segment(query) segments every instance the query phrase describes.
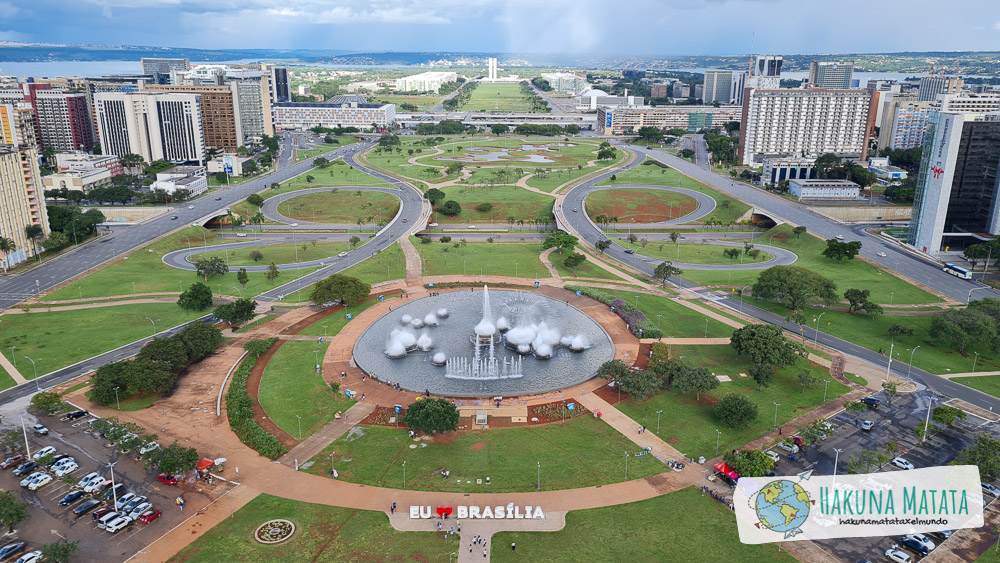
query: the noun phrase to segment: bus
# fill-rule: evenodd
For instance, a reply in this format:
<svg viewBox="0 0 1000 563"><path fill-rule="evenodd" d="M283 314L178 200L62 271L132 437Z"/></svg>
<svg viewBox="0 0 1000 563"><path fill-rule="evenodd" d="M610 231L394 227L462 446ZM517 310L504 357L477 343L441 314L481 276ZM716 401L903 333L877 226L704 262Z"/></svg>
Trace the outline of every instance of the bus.
<svg viewBox="0 0 1000 563"><path fill-rule="evenodd" d="M944 273L945 272L963 279L972 279L972 273L968 270L954 265L949 263L945 263L943 269Z"/></svg>

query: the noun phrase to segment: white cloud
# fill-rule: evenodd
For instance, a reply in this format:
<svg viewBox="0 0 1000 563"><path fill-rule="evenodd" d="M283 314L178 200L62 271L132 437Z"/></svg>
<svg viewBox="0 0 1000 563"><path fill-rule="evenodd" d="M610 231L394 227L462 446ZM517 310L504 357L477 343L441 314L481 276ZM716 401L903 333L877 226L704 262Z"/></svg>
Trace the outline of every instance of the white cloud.
<svg viewBox="0 0 1000 563"><path fill-rule="evenodd" d="M21 32L12 30L0 30L0 41L30 41L30 36Z"/></svg>
<svg viewBox="0 0 1000 563"><path fill-rule="evenodd" d="M998 30L1000 30L1000 20L993 25L993 29Z"/></svg>

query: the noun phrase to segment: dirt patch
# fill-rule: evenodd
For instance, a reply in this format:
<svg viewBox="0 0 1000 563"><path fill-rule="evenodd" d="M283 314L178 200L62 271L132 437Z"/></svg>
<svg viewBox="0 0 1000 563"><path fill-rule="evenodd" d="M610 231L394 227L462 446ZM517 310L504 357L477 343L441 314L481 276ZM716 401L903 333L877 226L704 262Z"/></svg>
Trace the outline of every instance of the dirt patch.
<svg viewBox="0 0 1000 563"><path fill-rule="evenodd" d="M247 392L253 399L253 409L256 421L267 432L275 436L286 449L290 450L300 443L282 430L266 415L259 402L259 387L268 362L285 341L278 341L275 345L271 346L257 361L250 374L247 381Z"/></svg>
<svg viewBox="0 0 1000 563"><path fill-rule="evenodd" d="M458 431L448 432L441 434L434 434L430 435L430 442L436 444L448 444L454 441L458 436Z"/></svg>
<svg viewBox="0 0 1000 563"><path fill-rule="evenodd" d="M475 451L479 451L483 449L486 445L487 441L480 441L470 446L470 450Z"/></svg>
<svg viewBox="0 0 1000 563"><path fill-rule="evenodd" d="M687 215L698 208L698 201L687 195L666 190L644 189L613 189L599 191L587 196L587 211L592 219L600 215L611 217L618 216L618 222L623 224L660 222Z"/></svg>

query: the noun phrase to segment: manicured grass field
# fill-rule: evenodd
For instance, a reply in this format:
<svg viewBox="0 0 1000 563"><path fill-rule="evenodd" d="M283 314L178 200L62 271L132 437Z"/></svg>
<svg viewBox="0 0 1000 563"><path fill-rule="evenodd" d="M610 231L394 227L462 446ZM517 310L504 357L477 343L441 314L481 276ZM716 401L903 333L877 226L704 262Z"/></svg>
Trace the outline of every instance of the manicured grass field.
<svg viewBox="0 0 1000 563"><path fill-rule="evenodd" d="M296 162L297 162L329 152L341 147L339 144L328 144L324 143L316 148L306 149L296 149Z"/></svg>
<svg viewBox="0 0 1000 563"><path fill-rule="evenodd" d="M748 372L750 365L739 358L729 345L692 346L670 346L673 357L681 357L696 367L704 367L716 374L729 376L733 381L720 383L718 388L696 399L694 394L684 395L671 391L664 391L644 401L634 401L623 396L618 408L651 431L656 432L657 411L662 410L658 436L689 457L703 456L710 458L716 456L716 428L722 431L718 453L738 447L772 430L776 402L780 404L777 411L777 422L779 426L823 404L824 383L804 390L797 380L799 372L806 369L821 378L821 382L830 381L827 391L827 402L847 393L848 388L830 377L826 368L813 365L801 358L794 366L779 369L771 385L760 391L752 378L742 378L739 374ZM732 392L743 394L758 404L759 412L757 421L750 428L738 429L721 427L713 412L713 406L725 395ZM784 434L789 435L793 429L786 428Z"/></svg>
<svg viewBox="0 0 1000 563"><path fill-rule="evenodd" d="M350 314L354 317L378 302L373 299L347 308L347 309L335 313L310 325L297 334L299 335L318 336L326 335L331 338L340 332L350 321L346 318L346 314Z"/></svg>
<svg viewBox="0 0 1000 563"><path fill-rule="evenodd" d="M35 371L26 356L34 360L40 376L153 334L153 326L146 316L155 321L158 332L194 319L207 313L187 311L172 303L154 303L112 306L92 309L40 312L3 316L0 331L0 353L11 359L10 347L14 346L15 365L25 378L33 380Z"/></svg>
<svg viewBox="0 0 1000 563"><path fill-rule="evenodd" d="M442 154L422 156L416 161L425 164L443 166L458 162L468 167L475 166L483 166L497 168L520 167L526 172L532 172L536 169L553 169L580 165L587 166L588 162L596 159L600 143L573 138L568 142L559 137L522 137L494 138L485 139L451 140L436 146L446 152ZM498 160L487 160L484 156L485 152L508 152ZM534 157L540 157L549 162L530 162ZM487 149L486 151L472 149Z"/></svg>
<svg viewBox="0 0 1000 563"><path fill-rule="evenodd" d="M457 534L448 539L434 532L399 532L392 527L384 513L351 509L299 502L265 494L261 494L236 512L233 519L226 518L167 561L175 563L217 562L226 561L253 562L271 560L296 561L446 561L449 554L458 550L460 541ZM262 545L252 537L256 528L265 521L273 518L288 519L296 524L296 533L288 540L276 545Z"/></svg>
<svg viewBox="0 0 1000 563"><path fill-rule="evenodd" d="M454 238L451 243L434 242L422 245L416 238L412 240L425 262L426 275L494 275L527 278L546 278L551 277L548 270L539 260L539 245L531 243L472 243L456 248L454 244L461 244Z"/></svg>
<svg viewBox="0 0 1000 563"><path fill-rule="evenodd" d="M0 366L0 391L14 386L17 384L14 380L4 368Z"/></svg>
<svg viewBox="0 0 1000 563"><path fill-rule="evenodd" d="M515 222L521 220L529 221L543 217L551 217L554 201L551 197L513 186L498 186L493 188L465 186L453 186L440 189L447 195L443 201L455 200L462 206L462 212L456 216L449 216L436 212L432 214L433 221L443 224L486 223L509 223L508 217L513 217ZM490 202L492 206L491 211L481 212L476 210L477 205Z"/></svg>
<svg viewBox="0 0 1000 563"><path fill-rule="evenodd" d="M220 250L192 255L189 259L192 263L200 259L218 257L227 261L232 272L243 266L255 266L266 265L272 262L279 265L296 263L329 258L337 256L339 252L351 250L351 245L346 242L311 241L293 245L291 243L238 248L227 250ZM259 261L255 261L249 257L252 251L259 251L264 257Z"/></svg>
<svg viewBox="0 0 1000 563"><path fill-rule="evenodd" d="M613 295L633 304L637 302L640 311L644 313L648 319L655 323L659 320L665 341L670 337L685 338L701 338L705 337L712 338L730 337L735 329L728 325L717 320L703 315L668 298L619 290L604 289L600 290Z"/></svg>
<svg viewBox="0 0 1000 563"><path fill-rule="evenodd" d="M597 216L618 217L618 224L649 223L664 221L683 216L697 209L699 203L692 197L684 194L662 190L661 189L610 189L593 192L585 199L587 215L594 221Z"/></svg>
<svg viewBox="0 0 1000 563"><path fill-rule="evenodd" d="M693 488L686 488L669 494L634 503L570 512L566 517L566 528L556 532L500 532L493 535L491 549L491 562L561 562L574 560L651 562L656 561L696 561L700 563L769 563L775 561L797 561L773 544L743 544L739 541L734 514L728 507ZM516 552L510 549L511 543L516 543Z"/></svg>
<svg viewBox="0 0 1000 563"><path fill-rule="evenodd" d="M725 249L734 247L706 244L682 243L672 243L668 241L652 241L644 247L639 243L634 243L630 246L635 249L638 254L669 261L693 264L741 264L740 258L732 258L722 255ZM764 262L774 257L762 248L755 246L760 252L756 259L748 255L742 256L744 264ZM622 246L628 246L625 242L612 235L611 240Z"/></svg>
<svg viewBox="0 0 1000 563"><path fill-rule="evenodd" d="M444 100L445 96L433 94L432 95L418 96L396 95L379 94L372 97L369 103L391 103L397 105L397 112L406 113L399 106L403 104L411 104L417 107L417 111L422 112L426 111Z"/></svg>
<svg viewBox="0 0 1000 563"><path fill-rule="evenodd" d="M658 162L648 158L643 164L623 173L618 175L615 181L607 180L597 185L656 185L687 188L707 194L717 201L717 207L710 216L727 223L735 221L745 213L750 208L746 204L678 172L671 168L663 168L649 163ZM702 222L710 218L706 216Z"/></svg>
<svg viewBox="0 0 1000 563"><path fill-rule="evenodd" d="M365 224L376 224L390 221L396 214L400 205L400 199L392 194L351 190L340 190L303 194L284 201L280 205L280 213L296 220L312 222L355 225L359 219Z"/></svg>
<svg viewBox="0 0 1000 563"><path fill-rule="evenodd" d="M472 111L527 112L531 111L531 106L525 99L520 89L520 83L480 83L478 87L474 90L468 102L458 109L466 111Z"/></svg>
<svg viewBox="0 0 1000 563"><path fill-rule="evenodd" d="M347 410L355 402L339 394L334 394L332 390L315 371L317 350L320 364L329 343L301 341L288 341L281 346L268 362L261 381L258 398L261 406L276 425L293 437L299 438L297 415L301 417L301 440L333 420L337 412Z"/></svg>
<svg viewBox="0 0 1000 563"><path fill-rule="evenodd" d="M612 280L622 280L622 279L592 262L590 258L575 269L567 267L564 263L568 254L559 255L556 251L548 256L551 262L559 274L564 278L594 278Z"/></svg>
<svg viewBox="0 0 1000 563"><path fill-rule="evenodd" d="M868 289L871 293L871 300L880 304L919 304L940 302L939 298L897 277L877 266L860 259L837 261L822 256L826 242L807 233L797 237L792 232L792 227L786 224L770 229L754 240L755 248L765 251L770 244L790 250L798 256L794 265L817 273L835 282L840 295L849 288ZM760 272L751 270L743 271L728 271L688 270L681 277L705 285L727 285L738 287L754 284Z"/></svg>
<svg viewBox="0 0 1000 563"><path fill-rule="evenodd" d="M359 264L345 270L343 274L356 277L369 284L374 284L390 280L404 278L406 265L404 255L398 244L394 244L381 252ZM359 252L366 252L363 248Z"/></svg>
<svg viewBox="0 0 1000 563"><path fill-rule="evenodd" d="M215 236L210 230L199 227L188 227L132 252L125 257L59 290L43 296L42 301L54 301L133 294L133 281L135 293L176 292L186 289L194 282L205 281L193 271L180 270L164 264L161 257L168 252L201 245L223 244L228 241ZM284 283L313 271L313 268L283 272L273 283L266 280L265 272L250 272L248 285L242 292L244 296L252 296L272 288L276 284ZM224 275L211 278L207 283L215 294L238 295L237 268Z"/></svg>
<svg viewBox="0 0 1000 563"><path fill-rule="evenodd" d="M406 461L406 488L419 490L475 492L519 492L537 490L537 461L542 462L541 479L543 490L574 488L625 481L624 452L636 453L640 448L602 421L585 415L558 423L528 427L492 429L486 432L463 432L448 435L442 440L411 442L404 428L368 426L358 427L337 440L314 458L315 464L309 471L319 475L330 476L330 453L334 452L339 479L378 486L403 487L402 461ZM632 457L629 461L629 480L663 472L665 466L652 456ZM446 479L435 473L443 468L451 471L451 477ZM476 480L488 477L492 480L490 486L476 484Z"/></svg>
<svg viewBox="0 0 1000 563"><path fill-rule="evenodd" d="M973 388L996 397L1000 397L1000 376L996 375L992 376L986 376L966 377L954 378L950 380Z"/></svg>

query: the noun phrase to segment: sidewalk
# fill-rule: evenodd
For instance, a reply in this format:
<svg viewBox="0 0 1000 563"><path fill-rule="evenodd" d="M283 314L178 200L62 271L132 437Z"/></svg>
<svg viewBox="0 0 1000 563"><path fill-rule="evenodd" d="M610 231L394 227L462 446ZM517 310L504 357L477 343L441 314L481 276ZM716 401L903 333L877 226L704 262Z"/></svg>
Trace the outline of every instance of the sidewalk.
<svg viewBox="0 0 1000 563"><path fill-rule="evenodd" d="M27 383L27 381L7 358L2 354L0 354L0 367L10 375L17 385Z"/></svg>
<svg viewBox="0 0 1000 563"><path fill-rule="evenodd" d="M374 404L363 402L358 402L352 406L344 413L346 419L333 420L301 442L278 460L282 464L292 467L304 463L312 458L330 444L345 434L362 420L376 410Z"/></svg>
<svg viewBox="0 0 1000 563"><path fill-rule="evenodd" d="M594 392L579 396L578 401L592 412L600 411L601 419L638 446L643 449L647 447L651 448L651 454L662 460L669 459L678 461L682 460L686 461L688 457L669 445L653 433L649 432L638 433L641 425L633 420L606 401L601 398Z"/></svg>

